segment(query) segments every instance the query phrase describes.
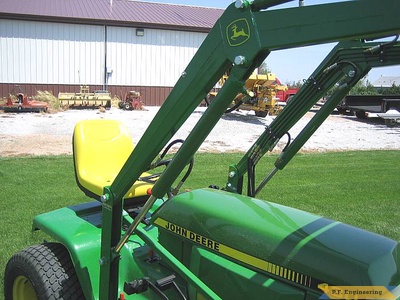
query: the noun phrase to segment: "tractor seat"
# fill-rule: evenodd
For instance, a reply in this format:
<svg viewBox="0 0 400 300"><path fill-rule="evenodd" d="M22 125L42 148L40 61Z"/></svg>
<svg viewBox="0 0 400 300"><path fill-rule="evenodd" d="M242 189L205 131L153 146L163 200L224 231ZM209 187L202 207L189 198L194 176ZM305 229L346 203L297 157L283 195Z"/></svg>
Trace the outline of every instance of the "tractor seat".
<svg viewBox="0 0 400 300"><path fill-rule="evenodd" d="M116 120L108 120L101 119L97 120L84 120L76 124L73 135L73 151L75 174L77 183L81 190L88 196L98 200L103 193L103 187L111 185L134 148L132 139L125 125ZM135 204L141 205L148 199L147 190L153 186L153 184L140 181L136 181L124 197L125 201L128 199L134 200ZM143 177L151 174L143 173Z"/></svg>

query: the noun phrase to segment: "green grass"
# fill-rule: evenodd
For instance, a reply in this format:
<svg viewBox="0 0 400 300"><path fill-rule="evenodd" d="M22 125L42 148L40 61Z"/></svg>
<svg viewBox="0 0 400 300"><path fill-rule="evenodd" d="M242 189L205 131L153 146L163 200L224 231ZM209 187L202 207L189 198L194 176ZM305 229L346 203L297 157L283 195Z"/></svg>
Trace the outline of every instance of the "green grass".
<svg viewBox="0 0 400 300"><path fill-rule="evenodd" d="M396 240L400 241L400 226L397 222L400 218L399 199L400 151L364 151L362 152L351 152L308 154L297 155L284 170L278 172L275 176L258 196L259 198L294 207L369 230ZM3 274L6 263L13 253L30 245L42 242L47 237L43 234L31 233L31 223L34 216L41 213L88 200L78 188L75 182L72 158L71 156L49 157L0 158L1 203L0 218L1 225L0 238L2 242L0 249L0 299L3 299ZM195 167L184 188L192 188L205 187L213 184L225 187L229 164L239 162L241 154L233 153L231 154L196 154ZM257 167L257 176L258 182L271 171L276 155L266 155Z"/></svg>
<svg viewBox="0 0 400 300"><path fill-rule="evenodd" d="M311 154L299 154L282 170L278 172L260 193L257 198L263 199L303 210L346 223L386 236L400 242L400 226L397 221L400 216L400 195L398 181L400 177L400 151L355 151L353 152L342 152ZM227 178L229 164L238 162L242 154L209 154L196 157L196 167L186 183L190 189L215 184L221 187L225 186ZM266 155L257 166L257 182L261 181L272 169L277 155ZM201 169L207 167L206 171Z"/></svg>

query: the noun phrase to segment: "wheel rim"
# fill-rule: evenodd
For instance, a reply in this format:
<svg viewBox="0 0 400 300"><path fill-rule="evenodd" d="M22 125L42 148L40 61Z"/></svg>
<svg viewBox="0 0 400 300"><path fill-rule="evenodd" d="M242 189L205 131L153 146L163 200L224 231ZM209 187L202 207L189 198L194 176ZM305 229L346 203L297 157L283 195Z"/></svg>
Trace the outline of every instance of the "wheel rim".
<svg viewBox="0 0 400 300"><path fill-rule="evenodd" d="M32 300L36 300L38 299L33 287L30 281L24 276L18 276L15 280L13 284L13 299L16 300L27 300L31 299Z"/></svg>

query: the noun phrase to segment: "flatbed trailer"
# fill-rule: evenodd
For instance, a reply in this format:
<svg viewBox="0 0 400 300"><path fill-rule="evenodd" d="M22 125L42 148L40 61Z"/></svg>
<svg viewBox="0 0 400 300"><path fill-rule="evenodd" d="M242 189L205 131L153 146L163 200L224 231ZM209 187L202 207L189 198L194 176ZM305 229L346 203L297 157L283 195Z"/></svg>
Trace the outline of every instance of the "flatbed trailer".
<svg viewBox="0 0 400 300"><path fill-rule="evenodd" d="M381 114L394 109L400 112L400 95L347 95L340 103L337 107L337 110L342 114L354 114L358 118L363 118L372 117L379 113Z"/></svg>
<svg viewBox="0 0 400 300"><path fill-rule="evenodd" d="M379 113L378 112L377 117L384 119L386 125L389 127L396 126L394 125L400 124L400 112L394 111L395 110L391 110L385 113Z"/></svg>

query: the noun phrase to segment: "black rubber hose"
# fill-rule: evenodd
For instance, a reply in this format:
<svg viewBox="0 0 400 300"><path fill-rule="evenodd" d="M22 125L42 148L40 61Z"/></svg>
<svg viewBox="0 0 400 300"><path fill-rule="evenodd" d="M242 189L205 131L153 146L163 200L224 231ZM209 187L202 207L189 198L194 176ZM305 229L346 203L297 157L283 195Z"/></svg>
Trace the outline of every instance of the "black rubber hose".
<svg viewBox="0 0 400 300"><path fill-rule="evenodd" d="M243 104L243 101L241 100L237 103L233 106L233 107L226 110L225 113L229 113L235 110Z"/></svg>

